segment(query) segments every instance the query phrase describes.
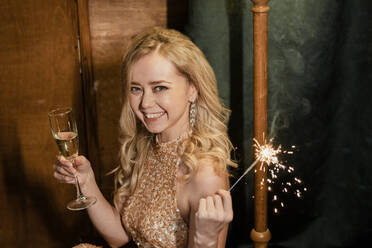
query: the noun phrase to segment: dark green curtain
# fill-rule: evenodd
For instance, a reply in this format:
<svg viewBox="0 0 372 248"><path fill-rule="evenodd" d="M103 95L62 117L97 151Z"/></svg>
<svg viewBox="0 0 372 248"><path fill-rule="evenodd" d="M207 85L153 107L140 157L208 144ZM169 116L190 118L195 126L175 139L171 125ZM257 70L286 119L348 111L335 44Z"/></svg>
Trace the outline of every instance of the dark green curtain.
<svg viewBox="0 0 372 248"><path fill-rule="evenodd" d="M372 69L372 3L368 0L271 0L269 16L269 132L276 145L281 143L284 149L296 146L293 155L281 158L296 169L293 173L280 173L269 194L269 208L268 225L273 235L268 247L360 247L368 247L372 245ZM221 98L232 110L230 125L230 137L237 148L237 156L241 168L232 172L237 176L231 179L232 184L252 161L253 115L252 44L252 2L248 0L189 0L188 19L185 31L206 55L217 75ZM253 227L253 176L251 172L232 192L235 217L230 227L227 247L253 247L248 234ZM295 176L302 179L302 184L290 187L287 193L281 191L286 183ZM294 196L295 187L302 189L306 187L301 198ZM281 201L272 201L274 193ZM280 212L274 213L276 207ZM283 201L284 207L279 206Z"/></svg>

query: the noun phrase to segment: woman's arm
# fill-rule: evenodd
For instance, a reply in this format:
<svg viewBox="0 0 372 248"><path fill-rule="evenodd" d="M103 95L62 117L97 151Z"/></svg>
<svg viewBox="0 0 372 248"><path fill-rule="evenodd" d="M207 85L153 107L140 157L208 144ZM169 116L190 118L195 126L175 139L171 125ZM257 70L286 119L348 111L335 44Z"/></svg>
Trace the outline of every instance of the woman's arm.
<svg viewBox="0 0 372 248"><path fill-rule="evenodd" d="M228 227L228 223L232 220L233 216L232 203L230 193L227 191L228 187L228 180L227 176L221 176L216 174L213 167L207 159L200 164L198 170L190 183L190 189L193 193L189 199L191 208L189 223L189 229L188 248L223 248L225 245Z"/></svg>
<svg viewBox="0 0 372 248"><path fill-rule="evenodd" d="M58 180L65 183L74 183L74 174L78 176L82 192L88 196L94 196L98 199L94 205L87 209L88 214L92 222L95 227L111 247L119 247L124 245L129 242L129 238L124 229L121 223L120 213L106 200L99 189L94 177L94 173L90 165L90 162L83 156L76 157L73 162L75 167L72 167L70 162L58 156L54 168L55 168L54 177Z"/></svg>

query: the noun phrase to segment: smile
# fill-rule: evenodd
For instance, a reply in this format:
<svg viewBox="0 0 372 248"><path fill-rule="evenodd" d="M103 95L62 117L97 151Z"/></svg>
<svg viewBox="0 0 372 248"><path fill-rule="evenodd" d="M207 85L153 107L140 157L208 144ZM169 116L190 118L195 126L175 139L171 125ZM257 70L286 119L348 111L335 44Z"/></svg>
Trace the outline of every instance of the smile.
<svg viewBox="0 0 372 248"><path fill-rule="evenodd" d="M162 117L160 116L164 115L165 112L161 112L159 113L144 113L144 116L149 119L152 119Z"/></svg>

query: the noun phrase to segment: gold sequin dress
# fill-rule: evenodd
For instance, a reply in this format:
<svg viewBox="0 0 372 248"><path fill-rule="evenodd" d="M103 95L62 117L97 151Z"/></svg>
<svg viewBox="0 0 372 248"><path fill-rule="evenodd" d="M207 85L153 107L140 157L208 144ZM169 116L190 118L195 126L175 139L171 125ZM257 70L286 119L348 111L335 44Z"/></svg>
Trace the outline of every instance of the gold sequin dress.
<svg viewBox="0 0 372 248"><path fill-rule="evenodd" d="M178 140L170 142L157 144L153 146L145 163L141 177L139 178L137 186L133 194L125 201L122 211L122 221L128 234L130 234L136 244L140 247L146 248L150 247L163 248L182 248L186 247L187 241L187 232L188 228L182 217L177 207L176 194L176 175L180 160L177 150Z"/></svg>

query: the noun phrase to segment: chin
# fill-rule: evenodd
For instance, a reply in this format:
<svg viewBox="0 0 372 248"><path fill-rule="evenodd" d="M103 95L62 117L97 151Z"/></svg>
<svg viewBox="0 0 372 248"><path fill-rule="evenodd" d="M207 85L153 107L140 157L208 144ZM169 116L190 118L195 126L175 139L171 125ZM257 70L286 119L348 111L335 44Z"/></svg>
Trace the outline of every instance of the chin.
<svg viewBox="0 0 372 248"><path fill-rule="evenodd" d="M165 123L163 119L163 121L159 121L156 123L152 122L154 123L143 121L143 123L144 125L149 132L155 134L160 133L167 129L168 126L166 121Z"/></svg>
<svg viewBox="0 0 372 248"><path fill-rule="evenodd" d="M148 132L153 133L151 134L156 134L160 133L164 131L164 128L160 127L153 127L145 125L146 128Z"/></svg>

